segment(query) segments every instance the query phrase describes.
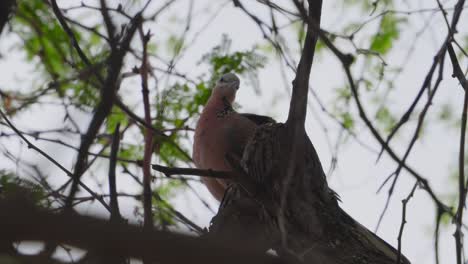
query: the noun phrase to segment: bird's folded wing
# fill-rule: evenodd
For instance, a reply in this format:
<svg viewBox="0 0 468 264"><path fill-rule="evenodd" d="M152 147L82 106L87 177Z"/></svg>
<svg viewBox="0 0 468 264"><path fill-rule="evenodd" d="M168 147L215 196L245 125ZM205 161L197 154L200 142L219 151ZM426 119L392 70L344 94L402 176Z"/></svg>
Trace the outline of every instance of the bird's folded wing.
<svg viewBox="0 0 468 264"><path fill-rule="evenodd" d="M247 118L253 122L258 126L263 125L269 123L277 123L273 118L266 116L253 114L247 113L238 113L241 115Z"/></svg>

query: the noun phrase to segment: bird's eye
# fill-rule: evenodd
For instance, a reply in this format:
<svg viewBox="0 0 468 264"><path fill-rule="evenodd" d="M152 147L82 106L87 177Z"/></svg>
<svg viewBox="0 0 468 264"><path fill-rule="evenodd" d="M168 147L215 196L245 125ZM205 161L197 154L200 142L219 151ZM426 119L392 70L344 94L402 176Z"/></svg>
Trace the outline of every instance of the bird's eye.
<svg viewBox="0 0 468 264"><path fill-rule="evenodd" d="M224 82L224 78L223 76L220 80L220 82Z"/></svg>

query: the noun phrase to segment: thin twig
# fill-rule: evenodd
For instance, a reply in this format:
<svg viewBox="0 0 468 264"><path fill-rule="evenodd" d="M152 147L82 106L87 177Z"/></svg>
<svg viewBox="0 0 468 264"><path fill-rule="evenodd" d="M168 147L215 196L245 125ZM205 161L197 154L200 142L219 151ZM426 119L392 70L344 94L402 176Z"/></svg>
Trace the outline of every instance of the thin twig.
<svg viewBox="0 0 468 264"><path fill-rule="evenodd" d="M163 173L165 176L170 177L174 175L187 175L207 177L213 178L224 179L233 179L236 177L235 173L228 171L217 171L209 169L203 170L205 169L184 168L168 167L155 164L153 164L152 167L153 169Z"/></svg>
<svg viewBox="0 0 468 264"><path fill-rule="evenodd" d="M164 205L172 214L180 219L183 224L184 224L199 234L201 234L206 233L204 229L200 227L188 218L178 211L176 210L156 192L152 192L152 196ZM125 167L124 168L124 172L130 175L135 181L141 185L143 185L143 183ZM177 168L170 168L162 166L156 165L152 165L154 169L156 167L166 169L172 170Z"/></svg>
<svg viewBox="0 0 468 264"><path fill-rule="evenodd" d="M341 63L351 89L352 95L358 109L359 115L374 137L393 160L400 164L420 183L427 192L438 207L451 214L450 208L443 203L435 194L426 178L423 177L401 160L393 150L385 141L368 117L361 102L356 83L351 72L351 65L353 61L353 56L351 55L342 53L328 38L324 32L317 29L321 39L325 44L339 60ZM307 17L302 17L303 20L307 20ZM315 26L312 22L310 25Z"/></svg>
<svg viewBox="0 0 468 264"><path fill-rule="evenodd" d="M442 53L440 59L435 59L435 61L439 61L439 67L438 76L433 88L429 90L430 86L426 87L429 91L429 96L426 103L424 107L419 115L417 125L415 130L406 150L401 163L398 164L397 168L393 174L392 173L393 180L392 184L388 191L387 201L383 210L381 214L377 225L376 230L378 229L385 213L388 208L389 203L394 190L401 171L403 167L402 164L406 163L406 161L414 146L419 137L421 131L423 126L426 115L429 109L433 104L433 99L442 81L444 69L444 63L445 53ZM436 58L440 55L438 54Z"/></svg>
<svg viewBox="0 0 468 264"><path fill-rule="evenodd" d="M464 90L464 95L463 110L461 120L461 125L459 151L459 178L459 196L458 207L455 219L456 229L454 236L456 241L456 252L457 264L462 264L463 244L463 234L461 229L463 222L463 211L465 204L465 175L464 171L465 161L465 142L467 121L468 101L468 83L461 69L454 51L452 45L448 44L449 55L453 65L453 77L457 77Z"/></svg>
<svg viewBox="0 0 468 264"><path fill-rule="evenodd" d="M416 182L413 187L412 189L406 198L402 200L402 219L398 236L398 249L397 247L398 252L397 259L396 263L399 264L402 262L400 261L402 256L401 252L402 238L405 224L407 223L406 214L407 209L407 205L410 199L412 198L417 186L418 186L418 182Z"/></svg>
<svg viewBox="0 0 468 264"><path fill-rule="evenodd" d="M443 212L439 210L437 210L436 221L436 226L434 232L434 245L435 259L435 263L438 264L440 263L439 252L439 245L440 231L439 233L441 221L443 214Z"/></svg>
<svg viewBox="0 0 468 264"><path fill-rule="evenodd" d="M67 169L49 155L39 148L33 144L14 126L1 109L0 110L0 114L5 121L6 121L9 126L27 145L27 147L36 151L44 157L51 162L61 170L69 177L71 178L73 177L73 173ZM90 194L104 206L109 212L111 211L109 205L98 195L93 191L86 185L80 181L78 181L78 184Z"/></svg>

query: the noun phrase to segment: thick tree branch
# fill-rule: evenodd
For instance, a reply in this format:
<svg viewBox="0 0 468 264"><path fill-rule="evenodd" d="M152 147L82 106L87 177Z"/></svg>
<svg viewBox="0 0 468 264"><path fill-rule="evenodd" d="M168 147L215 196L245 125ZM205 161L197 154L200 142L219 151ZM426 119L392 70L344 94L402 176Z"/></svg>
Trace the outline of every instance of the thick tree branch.
<svg viewBox="0 0 468 264"><path fill-rule="evenodd" d="M310 73L316 45L318 38L318 31L314 28L320 28L320 24L322 1L318 0L319 1L309 1L309 12L307 21L307 30L305 42L300 61L297 70L296 76L293 82L292 98L291 99L288 117L286 123L288 125L292 125L297 127L297 129L304 131L304 124L306 116ZM302 5L298 0L293 1L298 7L299 11L303 10Z"/></svg>
<svg viewBox="0 0 468 264"><path fill-rule="evenodd" d="M117 42L115 38L115 30L116 32L115 26L110 16L108 7L107 6L106 0L100 0L100 11L102 15L107 30L109 42L110 46L111 44L112 49L114 49Z"/></svg>
<svg viewBox="0 0 468 264"><path fill-rule="evenodd" d="M132 258L147 259L155 262L168 264L173 263L230 263L234 264L241 263L279 263L279 259L256 253L249 249L243 247L241 241L233 241L227 238L220 240L205 239L167 232L150 230L135 226L117 223L112 224L105 220L78 215L53 214L39 210L28 203L23 201L0 201L0 211L9 213L0 218L0 243L11 243L25 240L44 241L58 243L63 243L105 255L112 255L116 253Z"/></svg>

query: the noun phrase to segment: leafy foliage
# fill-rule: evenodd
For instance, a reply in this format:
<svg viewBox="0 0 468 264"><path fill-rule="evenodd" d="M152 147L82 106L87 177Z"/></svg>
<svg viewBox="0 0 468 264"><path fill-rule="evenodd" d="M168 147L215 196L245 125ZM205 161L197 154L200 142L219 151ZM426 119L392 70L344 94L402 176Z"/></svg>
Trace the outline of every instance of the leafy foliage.
<svg viewBox="0 0 468 264"><path fill-rule="evenodd" d="M347 130L352 130L354 127L354 120L351 114L349 113L341 113L342 121L344 128L349 129Z"/></svg>
<svg viewBox="0 0 468 264"><path fill-rule="evenodd" d="M256 73L258 69L263 68L266 62L266 57L258 53L254 49L246 51L242 51L230 52L231 45L232 41L224 34L221 41L221 44L213 48L211 52L203 56L202 61L210 63L211 69L211 78L208 83L212 84L222 75L229 72L233 72L242 75L248 72L251 73Z"/></svg>
<svg viewBox="0 0 468 264"><path fill-rule="evenodd" d="M164 182L157 187L155 191L158 195L158 197L153 197L153 204L155 208L155 213L154 217L155 221L161 225L166 226L173 226L177 224L174 218L173 209L172 205L166 202L168 200L174 196L176 190L182 189L186 185L182 181L173 179Z"/></svg>
<svg viewBox="0 0 468 264"><path fill-rule="evenodd" d="M207 101L211 93L211 89L221 75L230 72L234 72L241 75L246 73L255 74L257 70L264 66L266 58L255 51L254 49L245 51L238 51L230 52L231 41L227 36L223 36L221 44L213 48L211 52L203 56L200 62L208 64L211 72L208 79L203 76L199 76L196 83L176 83L162 92L157 101L158 117L155 122L155 127L162 128L166 127L183 128L191 118L198 116L202 107ZM183 149L178 147L183 140L189 137L179 133L173 133L170 137L170 141L163 141L159 147L159 157L167 164L175 164L176 161L188 161L188 150Z"/></svg>
<svg viewBox="0 0 468 264"><path fill-rule="evenodd" d="M26 198L35 204L43 206L50 206L49 202L46 198L47 196L45 190L38 184L32 182L32 181L22 178L16 176L12 173L0 169L0 199L13 199L14 197L21 196L23 200Z"/></svg>
<svg viewBox="0 0 468 264"><path fill-rule="evenodd" d="M94 69L89 69L85 63L79 58L72 45L68 35L64 31L52 12L49 6L43 1L19 1L17 14L14 23L15 30L23 40L23 49L26 53L28 60L36 64L36 68L44 72L44 76L48 76L52 79L47 86L41 88L47 90L55 90L59 97L69 100L76 106L80 108L94 106L98 102L99 94L98 83L94 73L103 74L101 63L107 54L106 48L102 39L92 32L86 32L77 30L72 26L73 33L78 43L85 52L89 53L88 56L91 62L96 65ZM86 51L94 51L93 55ZM99 28L97 24L95 28Z"/></svg>

